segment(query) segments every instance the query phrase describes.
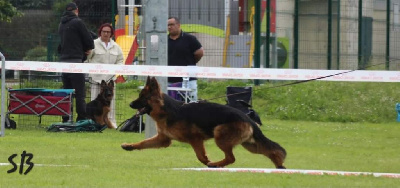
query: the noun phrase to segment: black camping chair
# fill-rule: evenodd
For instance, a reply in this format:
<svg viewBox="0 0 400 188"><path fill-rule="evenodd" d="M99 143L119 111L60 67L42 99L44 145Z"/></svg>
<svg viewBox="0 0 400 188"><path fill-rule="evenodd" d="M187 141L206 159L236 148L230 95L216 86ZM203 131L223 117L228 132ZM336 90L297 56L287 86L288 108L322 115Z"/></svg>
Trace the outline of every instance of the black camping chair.
<svg viewBox="0 0 400 188"><path fill-rule="evenodd" d="M227 91L226 93L227 97L226 102L227 100L227 105L240 110L246 114L254 121L260 125L263 125L259 116L252 108L252 87L237 87L229 86L227 87Z"/></svg>

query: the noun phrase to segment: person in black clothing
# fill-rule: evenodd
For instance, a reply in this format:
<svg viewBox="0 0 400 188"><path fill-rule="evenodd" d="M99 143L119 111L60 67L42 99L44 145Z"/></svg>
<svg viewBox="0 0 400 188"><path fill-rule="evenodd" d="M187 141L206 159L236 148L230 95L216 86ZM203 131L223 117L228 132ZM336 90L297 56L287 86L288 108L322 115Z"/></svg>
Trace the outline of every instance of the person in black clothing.
<svg viewBox="0 0 400 188"><path fill-rule="evenodd" d="M89 54L94 47L94 43L89 31L88 30L81 19L78 18L78 6L74 3L68 3L64 12L61 18L61 21L59 25L59 34L61 41L59 48L60 60L61 62L78 63L82 63L85 56ZM75 121L86 119L85 84L85 77L84 73L62 73L63 89L75 89L75 93L76 111L78 115ZM67 122L68 118L67 116L63 117L63 122Z"/></svg>
<svg viewBox="0 0 400 188"><path fill-rule="evenodd" d="M180 25L180 20L176 17L169 17L168 20L168 29L169 33L168 38L168 66L195 66L199 62L203 55L204 51L201 44L195 36L189 34L182 31ZM191 89L190 96L191 101L198 101L197 92L197 78L191 77L187 83L187 87ZM182 83L183 79L180 77L169 77L168 82L170 86L177 86L176 82L177 83Z"/></svg>

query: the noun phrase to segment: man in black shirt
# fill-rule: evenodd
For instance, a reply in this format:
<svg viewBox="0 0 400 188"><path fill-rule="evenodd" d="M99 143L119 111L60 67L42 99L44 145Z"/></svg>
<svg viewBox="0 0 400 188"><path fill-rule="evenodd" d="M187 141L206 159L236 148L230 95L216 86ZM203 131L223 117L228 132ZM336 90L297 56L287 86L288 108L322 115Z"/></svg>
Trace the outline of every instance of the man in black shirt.
<svg viewBox="0 0 400 188"><path fill-rule="evenodd" d="M170 17L168 20L168 29L169 33L168 38L168 65L171 66L196 66L196 65L202 57L204 53L202 46L195 36L189 34L182 31L180 27L180 20L176 17ZM197 78L189 78L188 87L193 90L190 94L191 101L198 101L197 94ZM183 81L181 77L168 77L168 83L172 84Z"/></svg>
<svg viewBox="0 0 400 188"><path fill-rule="evenodd" d="M89 32L84 24L81 19L78 18L78 6L74 3L68 3L66 7L65 12L63 13L59 27L59 35L61 39L61 42L59 47L60 59L61 62L77 63L82 63L85 56L91 52L94 47L94 43L92 38ZM85 84L85 77L84 73L62 73L63 89L75 89L75 93L76 111L78 115L75 121L86 119ZM63 122L67 122L68 118L67 116L63 117Z"/></svg>

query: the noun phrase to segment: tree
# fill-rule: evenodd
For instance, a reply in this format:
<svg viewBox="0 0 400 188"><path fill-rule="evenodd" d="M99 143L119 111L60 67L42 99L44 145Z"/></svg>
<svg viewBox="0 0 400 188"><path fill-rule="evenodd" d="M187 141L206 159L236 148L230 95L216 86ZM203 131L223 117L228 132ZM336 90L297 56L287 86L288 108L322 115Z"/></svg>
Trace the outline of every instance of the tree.
<svg viewBox="0 0 400 188"><path fill-rule="evenodd" d="M25 61L47 61L47 48L43 46L36 46L36 47L31 49L27 51L26 56L22 59Z"/></svg>
<svg viewBox="0 0 400 188"><path fill-rule="evenodd" d="M11 18L15 16L22 16L22 13L15 8L9 1L10 0L1 0L0 3L0 21L11 22Z"/></svg>
<svg viewBox="0 0 400 188"><path fill-rule="evenodd" d="M20 10L23 9L42 9L51 8L51 7L53 0L10 0L10 3L15 7Z"/></svg>
<svg viewBox="0 0 400 188"><path fill-rule="evenodd" d="M94 30L96 31L98 27L102 24L107 22L111 23L114 15L112 15L112 1L108 0L75 0L75 1L79 8L79 17L84 20L90 30ZM114 12L118 12L117 8L116 6Z"/></svg>

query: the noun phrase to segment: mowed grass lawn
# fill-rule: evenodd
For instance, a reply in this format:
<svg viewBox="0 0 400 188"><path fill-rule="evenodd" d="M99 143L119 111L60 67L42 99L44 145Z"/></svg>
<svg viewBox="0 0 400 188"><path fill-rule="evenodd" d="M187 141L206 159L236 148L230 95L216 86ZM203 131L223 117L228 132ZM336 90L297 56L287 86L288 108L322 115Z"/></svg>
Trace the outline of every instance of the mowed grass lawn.
<svg viewBox="0 0 400 188"><path fill-rule="evenodd" d="M243 172L204 172L173 170L173 168L199 168L204 167L196 158L191 146L174 141L170 148L145 150L128 152L121 149L120 144L126 142L136 142L145 138L144 134L134 133L123 133L113 130L106 130L102 133L50 133L41 128L21 125L15 130L6 130L6 136L0 138L0 181L0 187L356 187L400 187L400 179L368 176L360 176L281 174L247 173ZM285 164L288 169L304 169L364 172L400 173L400 123L373 124L369 123L334 123L302 121L263 120L262 131L271 139L281 144L286 149L288 154ZM239 145L234 151L236 158L236 163L225 168L275 168L270 160L260 155L251 154ZM15 164L20 162L23 150L34 155L31 160L35 165L27 175L18 174L19 169L13 173L7 173L12 167L7 158L13 154L19 154L14 159ZM209 158L213 161L223 159L223 154L215 145L212 139L206 143ZM28 168L25 163L24 171Z"/></svg>

